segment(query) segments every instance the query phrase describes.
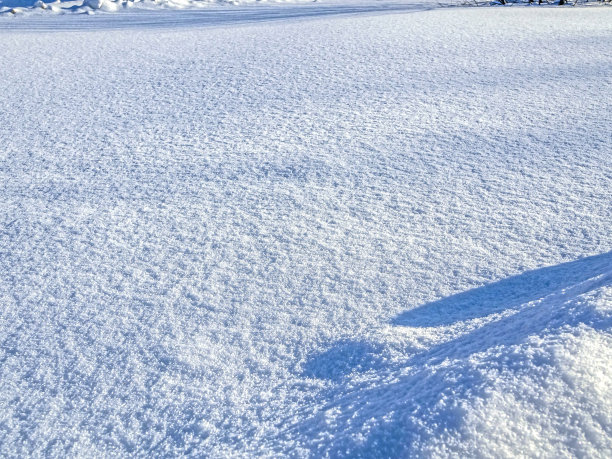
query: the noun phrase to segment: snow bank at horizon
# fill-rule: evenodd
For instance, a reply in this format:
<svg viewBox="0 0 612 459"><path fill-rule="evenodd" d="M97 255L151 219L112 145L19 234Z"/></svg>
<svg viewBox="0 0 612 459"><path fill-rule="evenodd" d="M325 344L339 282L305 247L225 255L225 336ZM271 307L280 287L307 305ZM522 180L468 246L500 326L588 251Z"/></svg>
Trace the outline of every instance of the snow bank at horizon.
<svg viewBox="0 0 612 459"><path fill-rule="evenodd" d="M0 166L0 451L3 456L260 456L607 457L612 456L612 161L612 81L612 9L477 9L298 21L158 31L142 24L130 30L87 30L49 32L1 29ZM74 18L58 17L49 22L59 26Z"/></svg>
<svg viewBox="0 0 612 459"><path fill-rule="evenodd" d="M389 2L378 0L242 0L52 0L0 0L0 16L46 16L54 14L68 15L75 14L94 14L98 12L154 11L165 10L206 10L214 8L229 7L267 6L272 7L293 6L304 6L317 7L321 5L328 7L364 7L384 9L390 6L404 8L411 6L438 6L439 2L432 0L411 0L400 2Z"/></svg>
<svg viewBox="0 0 612 459"><path fill-rule="evenodd" d="M208 8L212 6L228 5L271 4L296 4L312 2L311 0L191 0L62 0L45 1L41 0L0 0L0 15L64 14L92 14L98 11L103 12L116 12L127 9L154 10L166 9L173 10Z"/></svg>

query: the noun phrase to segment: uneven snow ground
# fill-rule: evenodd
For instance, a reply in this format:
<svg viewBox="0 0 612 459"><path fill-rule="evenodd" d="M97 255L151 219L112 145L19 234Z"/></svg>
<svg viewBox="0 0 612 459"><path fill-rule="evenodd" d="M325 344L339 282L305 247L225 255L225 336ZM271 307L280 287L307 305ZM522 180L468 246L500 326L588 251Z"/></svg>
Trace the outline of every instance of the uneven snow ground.
<svg viewBox="0 0 612 459"><path fill-rule="evenodd" d="M42 29L73 29L65 32L17 31L19 18L0 18L0 302L0 453L5 456L232 455L360 456L609 457L612 453L612 96L612 10L515 8L450 10L241 24L221 21L217 27L182 27L181 21L163 31L136 22L131 30L112 30L112 20L89 24L60 17L31 24Z"/></svg>

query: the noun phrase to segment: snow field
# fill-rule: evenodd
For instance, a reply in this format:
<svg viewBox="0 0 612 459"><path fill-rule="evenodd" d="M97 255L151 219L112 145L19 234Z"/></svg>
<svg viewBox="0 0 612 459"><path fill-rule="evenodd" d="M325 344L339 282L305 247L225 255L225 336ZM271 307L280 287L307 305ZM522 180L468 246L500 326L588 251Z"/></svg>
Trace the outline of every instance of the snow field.
<svg viewBox="0 0 612 459"><path fill-rule="evenodd" d="M91 30L62 31L64 18L51 18L59 31L51 33L0 28L0 119L0 398L0 451L7 456L209 455L388 456L408 455L508 457L520 455L607 457L612 450L610 343L612 219L611 122L612 12L606 9L514 9L444 10L387 15L182 28L113 30L110 20Z"/></svg>

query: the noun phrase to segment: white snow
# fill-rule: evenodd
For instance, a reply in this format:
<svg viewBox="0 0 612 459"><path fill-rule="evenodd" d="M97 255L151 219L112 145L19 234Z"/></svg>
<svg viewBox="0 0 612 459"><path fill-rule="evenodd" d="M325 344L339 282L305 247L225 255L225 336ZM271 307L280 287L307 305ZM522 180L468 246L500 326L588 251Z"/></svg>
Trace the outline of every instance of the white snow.
<svg viewBox="0 0 612 459"><path fill-rule="evenodd" d="M543 457L610 457L612 453L612 79L612 8L487 8L426 10L413 4L396 8L344 9L340 6L276 6L152 12L133 10L115 15L43 15L0 17L0 437L1 456L192 456Z"/></svg>

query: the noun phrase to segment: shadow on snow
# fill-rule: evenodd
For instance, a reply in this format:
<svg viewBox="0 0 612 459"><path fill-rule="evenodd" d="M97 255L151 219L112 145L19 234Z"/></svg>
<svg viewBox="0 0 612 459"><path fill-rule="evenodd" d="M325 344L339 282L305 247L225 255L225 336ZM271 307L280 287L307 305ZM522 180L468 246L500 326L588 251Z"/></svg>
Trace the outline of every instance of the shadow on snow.
<svg viewBox="0 0 612 459"><path fill-rule="evenodd" d="M324 352L313 356L303 366L304 376L328 380L330 384L324 395L328 402L325 409L315 414L302 413L306 420L290 427L286 432L290 436L299 432L316 439L318 433L332 430L337 433L334 442L321 441L317 453L335 456L365 456L386 457L418 452L428 438L434 438L450 431L459 432L463 412L460 404L477 397L483 397L488 383L482 371L509 371L516 375L538 371L548 374L553 370L554 360L550 349L540 344L534 352L507 355L505 347L524 344L531 335L545 340L554 340L561 332L582 324L597 330L609 330L612 326L612 318L574 300L579 296L612 283L612 252L531 271L424 305L401 314L392 321L393 325L407 327L434 327L451 325L500 313L484 322L475 321L467 329L471 331L424 350L406 350L401 358L387 359L390 352L381 344L342 340ZM485 361L478 364L470 357L488 350L489 354L479 354ZM359 383L346 376L364 373ZM368 422L367 435L361 433Z"/></svg>
<svg viewBox="0 0 612 459"><path fill-rule="evenodd" d="M514 308L583 282L609 269L612 263L612 252L581 259L575 261L530 271L481 287L454 295L407 311L401 314L392 321L394 325L421 327L432 327L448 325L461 321L484 317L491 314Z"/></svg>

